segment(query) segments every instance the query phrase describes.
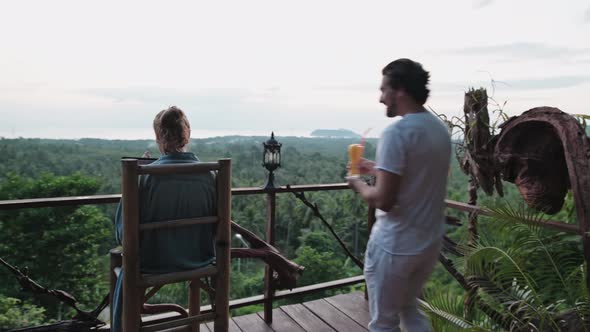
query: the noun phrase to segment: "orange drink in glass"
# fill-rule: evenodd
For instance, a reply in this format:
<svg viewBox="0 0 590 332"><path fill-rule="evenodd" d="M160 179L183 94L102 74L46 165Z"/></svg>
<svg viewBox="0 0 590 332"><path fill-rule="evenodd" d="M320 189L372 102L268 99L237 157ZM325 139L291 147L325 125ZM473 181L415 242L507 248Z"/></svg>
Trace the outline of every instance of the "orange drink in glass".
<svg viewBox="0 0 590 332"><path fill-rule="evenodd" d="M360 144L351 144L348 148L350 167L348 174L348 176L360 176L360 162L364 152L364 146Z"/></svg>

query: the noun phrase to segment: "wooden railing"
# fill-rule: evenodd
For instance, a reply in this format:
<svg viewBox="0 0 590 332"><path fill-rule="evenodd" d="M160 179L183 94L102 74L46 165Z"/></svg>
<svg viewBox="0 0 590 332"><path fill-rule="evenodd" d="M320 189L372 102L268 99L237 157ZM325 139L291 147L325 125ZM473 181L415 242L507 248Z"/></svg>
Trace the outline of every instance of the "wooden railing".
<svg viewBox="0 0 590 332"><path fill-rule="evenodd" d="M267 322L272 322L272 307L274 300L302 295L351 285L363 282L365 278L361 275L354 277L308 286L297 288L287 291L275 291L271 282L272 271L266 265L264 283L264 295L230 301L230 309L264 303L264 317ZM345 190L349 187L343 183L338 184L302 185L285 186L269 189L254 187L232 188L232 196L255 195L265 194L267 203L266 224L266 241L271 245L275 246L276 206L276 195L285 193ZM0 210L9 210L52 207L89 205L114 204L119 202L122 194L113 194L111 195L103 195L28 199L0 201ZM169 315L164 315L156 319L166 319ZM368 222L372 224L372 218L368 218ZM208 308L203 308L205 312Z"/></svg>
<svg viewBox="0 0 590 332"><path fill-rule="evenodd" d="M264 304L264 318L268 323L272 322L272 306L274 300L292 297L357 284L365 281L362 275L354 277L317 284L284 291L275 291L272 287L271 279L272 271L266 266L265 271L264 294L247 298L232 300L229 305L231 309L257 304ZM348 185L344 183L331 184L297 185L280 187L272 189L265 189L257 187L232 188L232 196L251 195L257 195L262 194L266 195L267 208L266 229L266 239L271 245L275 245L276 199L276 194L322 191L349 190ZM86 205L112 204L120 202L121 194L108 195L44 198L0 201L0 210L9 210L35 208ZM544 227L573 234L584 235L578 224L567 224L556 221L549 221L540 223ZM479 207L455 201L447 200L445 205L449 208L465 212L474 212L481 215L489 215L488 211ZM369 230L374 221L374 209L369 209L367 224ZM165 320L172 315L159 315L155 320ZM208 308L206 306L203 311L206 312Z"/></svg>

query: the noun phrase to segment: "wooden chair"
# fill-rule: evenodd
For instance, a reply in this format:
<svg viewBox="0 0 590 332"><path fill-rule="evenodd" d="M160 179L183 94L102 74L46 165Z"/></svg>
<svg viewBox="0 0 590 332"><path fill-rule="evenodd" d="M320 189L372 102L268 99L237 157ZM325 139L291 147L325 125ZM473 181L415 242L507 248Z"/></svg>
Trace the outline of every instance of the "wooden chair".
<svg viewBox="0 0 590 332"><path fill-rule="evenodd" d="M156 165L142 165L135 159L122 159L123 240L122 264L124 273L123 278L122 330L126 332L147 331L156 331L183 326L190 326L191 331L199 331L199 322L214 320L214 332L228 331L229 309L230 238L231 192L231 159L222 159L217 162ZM157 175L206 173L211 171L216 171L217 214L213 216L165 221L140 224L138 177L146 174ZM142 231L163 228L184 227L190 225L216 223L217 227L215 243L216 264L192 270L173 273L144 275L140 272L139 259L140 250L139 235ZM187 317L150 325L142 324L141 311L144 302L146 289L150 287L158 288L163 285L190 280L189 295L189 311ZM204 314L200 313L200 292L201 278L211 277L214 288L213 311ZM112 268L117 263L112 261Z"/></svg>

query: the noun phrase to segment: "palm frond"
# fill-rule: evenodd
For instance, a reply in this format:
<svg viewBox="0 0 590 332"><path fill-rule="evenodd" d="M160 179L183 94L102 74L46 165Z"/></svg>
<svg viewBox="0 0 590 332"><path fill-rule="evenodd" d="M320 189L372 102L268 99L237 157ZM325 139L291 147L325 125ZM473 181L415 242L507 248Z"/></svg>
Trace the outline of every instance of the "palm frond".
<svg viewBox="0 0 590 332"><path fill-rule="evenodd" d="M422 309L429 317L435 331L440 332L469 331L474 331L483 332L492 330L487 328L483 325L475 324L462 317L463 309L463 298L460 296L454 296L448 293L440 293L436 294L429 292L431 293L426 293L426 301L420 301L420 305ZM479 315L479 321L485 321L482 315Z"/></svg>
<svg viewBox="0 0 590 332"><path fill-rule="evenodd" d="M487 205L483 207L490 213L489 217L498 221L508 224L522 224L530 226L532 229L536 230L543 229L541 225L547 221L543 214L535 210L528 208L524 204L520 204L514 207L507 200L502 203L497 203L494 205Z"/></svg>
<svg viewBox="0 0 590 332"><path fill-rule="evenodd" d="M531 296L532 292L528 289L522 288L517 284L513 283L507 286L497 284L486 277L478 276L471 276L469 279L469 284L481 290L484 295L482 299L496 307L502 307L502 317L494 317L500 319L504 326L526 326L532 321L537 320L538 316L537 310L534 304L535 300Z"/></svg>
<svg viewBox="0 0 590 332"><path fill-rule="evenodd" d="M581 245L577 236L544 229L541 225L547 219L540 213L523 207L516 209L507 204L502 207L489 207L492 217L497 220L501 220L498 226L507 228L510 232L512 242L511 246L518 248L521 252L521 259L526 267L530 267L531 275L543 288L545 294L565 294L568 302L573 305L577 301L576 291L572 289L571 284L565 276L578 269L583 260ZM544 296L554 301L559 299Z"/></svg>
<svg viewBox="0 0 590 332"><path fill-rule="evenodd" d="M515 208L507 203L486 208L490 213L488 227L494 226L492 235L481 238L478 244L467 250L466 265L466 274L470 283L477 286L488 296L484 298L504 308L504 312L512 318L518 326L531 325L543 329L547 328L559 330L566 324L576 324L578 330L590 320L590 298L585 282L585 267L580 240L577 236L546 229L541 225L546 221L545 215L522 206Z"/></svg>
<svg viewBox="0 0 590 332"><path fill-rule="evenodd" d="M503 307L505 312L521 326L533 323L537 326L548 325L556 327L556 323L552 319L553 313L543 304L543 300L539 293L537 284L521 267L514 259L509 252L496 247L477 247L466 259L466 275L472 280L476 280L481 290L486 292L496 305Z"/></svg>

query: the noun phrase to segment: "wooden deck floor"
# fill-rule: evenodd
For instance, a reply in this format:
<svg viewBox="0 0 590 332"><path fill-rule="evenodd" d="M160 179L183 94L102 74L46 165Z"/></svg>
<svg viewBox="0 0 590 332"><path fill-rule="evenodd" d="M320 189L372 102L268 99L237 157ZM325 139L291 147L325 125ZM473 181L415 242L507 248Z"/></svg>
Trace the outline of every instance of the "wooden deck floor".
<svg viewBox="0 0 590 332"><path fill-rule="evenodd" d="M272 325L266 325L262 317L262 312L243 316L231 317L229 332L255 332L259 331L278 332L286 331L301 332L305 331L314 332L334 331L345 332L366 331L370 319L367 302L362 292L354 292L308 302L283 306L273 310L273 321ZM211 323L201 325L201 332L212 332L214 327Z"/></svg>

